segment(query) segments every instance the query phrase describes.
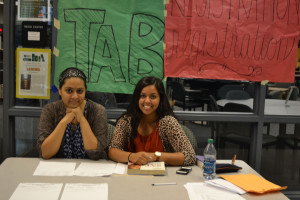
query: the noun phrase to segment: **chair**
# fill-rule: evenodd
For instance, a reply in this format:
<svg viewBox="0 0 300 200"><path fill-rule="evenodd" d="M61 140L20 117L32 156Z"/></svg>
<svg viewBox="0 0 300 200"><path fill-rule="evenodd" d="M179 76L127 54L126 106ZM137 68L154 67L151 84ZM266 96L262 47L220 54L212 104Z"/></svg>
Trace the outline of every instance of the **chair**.
<svg viewBox="0 0 300 200"><path fill-rule="evenodd" d="M95 92L87 91L86 95L86 99L87 98L95 102L100 104L106 108L113 108L117 107L117 104L115 96L113 93L109 93Z"/></svg>
<svg viewBox="0 0 300 200"><path fill-rule="evenodd" d="M220 135L219 136L220 146L224 148L226 142L234 143L239 145L240 149L244 147L249 148L250 146L251 140L250 136L252 127L251 123L246 122L241 124L242 123L231 122L228 122L224 123L224 132ZM251 108L246 105L234 103L228 103L224 106L223 111L228 112L254 112ZM274 136L267 134L263 134L263 147L267 147L272 145L276 145L278 140L276 136Z"/></svg>
<svg viewBox="0 0 300 200"><path fill-rule="evenodd" d="M215 140L215 144L218 144L218 138L216 137L219 129L219 126L221 122L216 122L212 121L211 123L210 121L211 129L211 138ZM221 111L220 110L219 106L218 105L214 96L213 95L209 95L210 102L209 107L208 107L210 111L217 112Z"/></svg>
<svg viewBox="0 0 300 200"><path fill-rule="evenodd" d="M219 88L217 92L217 95L219 99L225 99L227 92L231 90L243 90L242 86L238 85L227 84L229 85L224 85Z"/></svg>
<svg viewBox="0 0 300 200"><path fill-rule="evenodd" d="M194 149L194 151L197 147L197 140L193 132L186 126L182 124L180 124L183 130L187 136L191 144Z"/></svg>
<svg viewBox="0 0 300 200"><path fill-rule="evenodd" d="M249 82L245 84L245 88L244 91L246 91L250 96L250 98L254 98L255 96L255 84L257 83L253 82ZM268 85L266 84L265 98L268 98Z"/></svg>
<svg viewBox="0 0 300 200"><path fill-rule="evenodd" d="M112 139L115 127L116 126L111 125L113 124L107 123L108 127L107 143L107 145L109 145Z"/></svg>
<svg viewBox="0 0 300 200"><path fill-rule="evenodd" d="M300 143L300 124L295 124L295 128L293 138L294 144L293 148L294 146L294 149L299 149L300 147L298 144Z"/></svg>
<svg viewBox="0 0 300 200"><path fill-rule="evenodd" d="M130 101L131 101L131 99L133 95L131 94L124 94L116 93L115 95L117 103L117 108L127 109L128 106Z"/></svg>
<svg viewBox="0 0 300 200"><path fill-rule="evenodd" d="M244 147L248 147L250 144L250 134L251 124L249 123L244 123L241 125L240 123L228 122L224 122L223 125L223 133L217 132L216 134L217 142L218 140L217 146L223 147L224 149L226 141L227 142L235 143L239 144L241 150ZM228 103L223 107L222 111L227 112L252 112L252 109L246 105L234 103Z"/></svg>
<svg viewBox="0 0 300 200"><path fill-rule="evenodd" d="M300 144L299 146L300 140L300 124L295 124L294 133L295 134L284 134L283 136L279 136L279 139L284 141L284 144L291 148L295 150L300 149Z"/></svg>
<svg viewBox="0 0 300 200"><path fill-rule="evenodd" d="M187 109L189 110L194 109L198 107L202 107L203 109L204 104L202 101L198 100L191 99L191 98L185 90L183 85L181 83L174 81L171 83L172 91L172 100L175 100L175 105L179 107L183 108L183 110Z"/></svg>
<svg viewBox="0 0 300 200"><path fill-rule="evenodd" d="M223 111L226 112L253 112L252 108L251 108L248 106L243 104L233 103L226 103L224 107L223 106Z"/></svg>
<svg viewBox="0 0 300 200"><path fill-rule="evenodd" d="M39 158L40 156L40 154L37 147L34 145L32 145L34 146L30 148L21 155L19 156L22 157L26 157L35 158ZM32 144L36 144L36 139L34 139L32 143Z"/></svg>
<svg viewBox="0 0 300 200"><path fill-rule="evenodd" d="M299 88L296 86L289 86L289 88L288 93L286 97L286 101L291 100L297 100L299 93Z"/></svg>
<svg viewBox="0 0 300 200"><path fill-rule="evenodd" d="M299 88L293 83L274 83L274 84L269 86L271 89L271 86L279 89L281 88L284 89L288 89L285 92L278 90L269 91L268 96L268 98L273 99L282 99L293 100L297 100L297 98L299 94Z"/></svg>
<svg viewBox="0 0 300 200"><path fill-rule="evenodd" d="M218 105L214 96L213 95L209 95L210 104L209 105L209 109L212 111L216 112L220 111L220 109Z"/></svg>
<svg viewBox="0 0 300 200"><path fill-rule="evenodd" d="M209 94L208 93L207 98L210 93L211 94L214 96L217 96L217 90L220 86L220 82L215 80L209 79L189 79L184 81L186 82L184 83L188 83L190 85L190 89L199 90L205 90L209 91Z"/></svg>
<svg viewBox="0 0 300 200"><path fill-rule="evenodd" d="M250 95L246 92L243 90L231 90L227 92L225 96L225 99L232 100L237 100L250 99Z"/></svg>

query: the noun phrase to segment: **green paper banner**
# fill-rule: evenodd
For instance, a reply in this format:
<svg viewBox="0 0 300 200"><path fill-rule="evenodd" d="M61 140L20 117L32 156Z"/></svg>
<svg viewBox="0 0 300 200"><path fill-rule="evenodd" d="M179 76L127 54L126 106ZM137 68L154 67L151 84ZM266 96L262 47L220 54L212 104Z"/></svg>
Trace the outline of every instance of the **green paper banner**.
<svg viewBox="0 0 300 200"><path fill-rule="evenodd" d="M59 0L57 11L60 24L60 28L58 28L56 48L60 51L55 60L55 85L58 85L59 74L65 69L69 67L76 67L84 71L88 78L87 83L89 91L107 92L114 93L132 93L136 83L144 76L155 76L162 79L164 71L163 56L164 26L164 12L165 6L162 0L141 1L129 0L116 1L102 0Z"/></svg>

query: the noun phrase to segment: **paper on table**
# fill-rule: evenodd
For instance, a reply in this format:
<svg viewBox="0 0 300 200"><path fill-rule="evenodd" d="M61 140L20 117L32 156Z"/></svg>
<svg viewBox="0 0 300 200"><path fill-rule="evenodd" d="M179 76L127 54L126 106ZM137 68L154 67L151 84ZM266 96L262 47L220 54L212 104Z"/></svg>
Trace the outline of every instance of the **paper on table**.
<svg viewBox="0 0 300 200"><path fill-rule="evenodd" d="M220 177L221 177L232 183L248 192L259 193L263 193L275 191L282 190L287 188L287 186L282 187L272 183L263 178L260 177L254 174L239 174L237 175L220 175Z"/></svg>
<svg viewBox="0 0 300 200"><path fill-rule="evenodd" d="M61 200L80 200L84 199L93 200L99 200L99 199L103 200L107 200L108 198L108 185L107 183L97 184L88 184L80 183L76 183L74 184L66 184L62 195Z"/></svg>
<svg viewBox="0 0 300 200"><path fill-rule="evenodd" d="M33 174L35 176L73 176L76 163L74 162L60 162L44 161L40 161L38 166Z"/></svg>
<svg viewBox="0 0 300 200"><path fill-rule="evenodd" d="M246 191L238 187L230 182L223 179L215 179L211 180L205 181L205 183L210 185L222 188L226 190L231 191L235 193L237 193L241 195L246 193Z"/></svg>
<svg viewBox="0 0 300 200"><path fill-rule="evenodd" d="M244 200L244 198L238 194L227 191L224 190L219 188L208 186L204 183L188 183L183 186L187 189L189 197L190 200L218 200L222 199L239 200Z"/></svg>
<svg viewBox="0 0 300 200"><path fill-rule="evenodd" d="M74 175L81 176L88 176L92 177L101 176L107 176L112 175L116 166L116 164L110 163L105 164L99 163L81 163L76 170L75 169Z"/></svg>
<svg viewBox="0 0 300 200"><path fill-rule="evenodd" d="M117 163L117 164L114 170L113 174L127 174L127 169L128 165L126 164L121 163Z"/></svg>
<svg viewBox="0 0 300 200"><path fill-rule="evenodd" d="M45 183L20 183L10 198L10 200L22 200L26 199L35 200L58 200L61 189L63 185L62 183L57 184Z"/></svg>

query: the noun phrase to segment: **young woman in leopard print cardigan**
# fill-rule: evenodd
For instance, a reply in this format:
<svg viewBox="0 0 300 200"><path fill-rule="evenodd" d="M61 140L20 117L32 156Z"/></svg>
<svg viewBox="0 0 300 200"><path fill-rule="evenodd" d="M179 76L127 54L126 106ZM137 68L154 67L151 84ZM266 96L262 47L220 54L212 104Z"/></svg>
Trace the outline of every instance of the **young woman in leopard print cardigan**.
<svg viewBox="0 0 300 200"><path fill-rule="evenodd" d="M169 165L193 165L196 163L195 152L185 133L184 132L175 117L166 95L162 81L160 79L153 77L145 77L140 80L136 86L131 102L127 110L120 118L117 123L112 140L109 146L108 157L117 162L131 162L137 164L145 164L152 161L163 161Z"/></svg>

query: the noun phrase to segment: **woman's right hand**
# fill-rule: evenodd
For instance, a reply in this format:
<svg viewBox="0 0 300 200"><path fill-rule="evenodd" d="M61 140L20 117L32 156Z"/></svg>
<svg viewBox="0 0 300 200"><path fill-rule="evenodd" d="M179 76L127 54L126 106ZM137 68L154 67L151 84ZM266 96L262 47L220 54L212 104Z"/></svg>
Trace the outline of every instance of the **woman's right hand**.
<svg viewBox="0 0 300 200"><path fill-rule="evenodd" d="M138 153L132 153L129 158L130 161L135 164L143 165L149 163L147 162L151 162L155 161L155 157L154 153L140 152L136 152Z"/></svg>
<svg viewBox="0 0 300 200"><path fill-rule="evenodd" d="M41 146L42 157L45 159L48 159L52 157L58 152L62 142L64 134L65 134L66 126L74 120L76 116L74 112L66 112L66 114L59 123L53 131L44 141Z"/></svg>
<svg viewBox="0 0 300 200"><path fill-rule="evenodd" d="M67 124L71 123L76 117L75 113L73 112L67 112L64 118L63 118Z"/></svg>

